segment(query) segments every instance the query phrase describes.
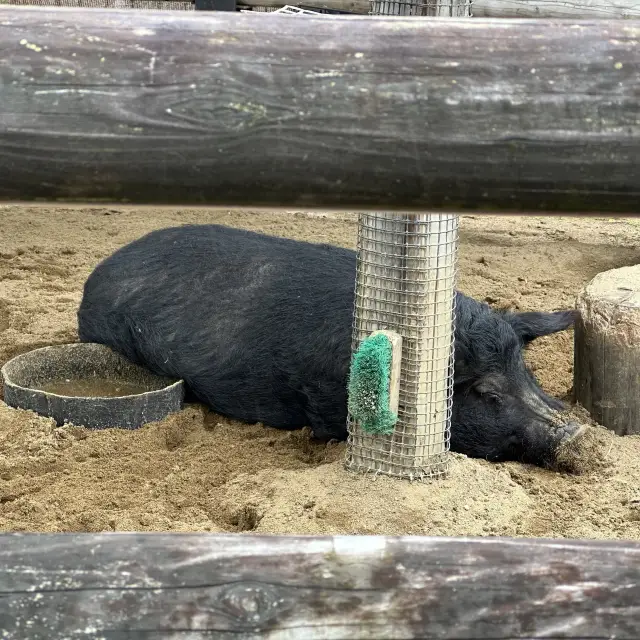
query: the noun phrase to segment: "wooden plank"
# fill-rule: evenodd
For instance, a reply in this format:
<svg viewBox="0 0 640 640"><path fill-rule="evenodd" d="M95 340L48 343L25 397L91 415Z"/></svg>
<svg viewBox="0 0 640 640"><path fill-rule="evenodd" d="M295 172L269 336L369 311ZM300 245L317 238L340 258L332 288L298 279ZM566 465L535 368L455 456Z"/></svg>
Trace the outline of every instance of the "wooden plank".
<svg viewBox="0 0 640 640"><path fill-rule="evenodd" d="M495 539L341 536L317 537L185 534L107 534L5 534L0 537L0 628L3 638L55 639L216 638L287 640L346 639L590 638L637 639L640 635L640 545L636 543Z"/></svg>
<svg viewBox="0 0 640 640"><path fill-rule="evenodd" d="M474 17L570 19L576 20L581 19L640 19L640 4L635 0L473 0L472 11Z"/></svg>
<svg viewBox="0 0 640 640"><path fill-rule="evenodd" d="M401 376L402 344L403 340L401 335L393 331L383 330L376 330L371 333L371 337L381 334L386 336L391 345L391 365L389 375L389 409L397 415L399 407L399 397Z"/></svg>
<svg viewBox="0 0 640 640"><path fill-rule="evenodd" d="M195 12L159 12L0 6L0 201L41 200L394 210L636 213L640 195L639 45L640 21L557 22L514 20L284 16Z"/></svg>

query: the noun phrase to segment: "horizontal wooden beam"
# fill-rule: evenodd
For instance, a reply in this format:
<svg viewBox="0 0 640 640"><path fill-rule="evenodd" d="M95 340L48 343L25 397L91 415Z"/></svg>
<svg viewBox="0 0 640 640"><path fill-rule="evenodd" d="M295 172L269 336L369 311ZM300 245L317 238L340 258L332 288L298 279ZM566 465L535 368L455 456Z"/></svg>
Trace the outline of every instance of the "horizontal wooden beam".
<svg viewBox="0 0 640 640"><path fill-rule="evenodd" d="M516 20L269 16L248 14L14 7L0 7L0 201L43 200L396 210L571 212L637 212L640 200L639 21L556 22Z"/></svg>
<svg viewBox="0 0 640 640"><path fill-rule="evenodd" d="M3 637L54 640L61 638L187 638L304 640L359 639L561 638L636 640L640 635L640 543L551 540L342 536L315 537L187 534L108 534L5 534L0 536L0 621Z"/></svg>
<svg viewBox="0 0 640 640"><path fill-rule="evenodd" d="M635 0L473 0L473 15L476 17L570 19L576 20L583 19L640 19L640 4Z"/></svg>

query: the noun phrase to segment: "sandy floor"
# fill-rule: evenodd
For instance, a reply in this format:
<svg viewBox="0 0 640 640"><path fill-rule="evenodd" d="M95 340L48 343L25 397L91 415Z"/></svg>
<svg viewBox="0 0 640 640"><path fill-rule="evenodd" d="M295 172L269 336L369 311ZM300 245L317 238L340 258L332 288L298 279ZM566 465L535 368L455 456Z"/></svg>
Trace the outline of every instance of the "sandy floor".
<svg viewBox="0 0 640 640"><path fill-rule="evenodd" d="M607 435L600 445L608 465L580 476L561 475L517 464L496 465L455 456L450 478L431 485L351 475L342 469L344 445L327 447L309 442L306 432L290 433L233 423L196 406L188 406L181 414L133 433L119 430L93 433L77 427L54 428L51 421L0 404L0 530L63 531L146 530L251 531L293 533L344 533L509 535L640 539L640 437L619 438ZM357 219L351 215L317 216L195 210L56 209L0 206L0 363L31 348L76 340L75 313L83 282L96 262L121 245L154 228L182 223L214 221L285 236L354 246ZM578 289L600 271L640 262L640 229L635 221L466 216L462 219L459 288L497 306L550 310L572 305ZM572 379L572 335L568 333L543 339L527 355L545 389L560 397L569 391Z"/></svg>

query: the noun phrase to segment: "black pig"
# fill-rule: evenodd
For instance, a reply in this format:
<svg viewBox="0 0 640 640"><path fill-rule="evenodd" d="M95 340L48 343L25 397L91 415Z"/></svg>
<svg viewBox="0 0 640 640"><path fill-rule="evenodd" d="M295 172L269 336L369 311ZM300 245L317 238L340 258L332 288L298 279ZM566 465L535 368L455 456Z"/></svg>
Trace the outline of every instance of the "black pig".
<svg viewBox="0 0 640 640"><path fill-rule="evenodd" d="M156 373L183 378L191 396L221 414L249 423L259 422L285 430L311 426L316 439L346 439L347 383L350 359L356 252L333 246L294 241L216 225L191 225L155 231L125 246L98 265L86 282L78 316L80 341L103 343ZM581 431L576 423L555 426L562 403L546 395L524 364L522 347L536 338L571 327L575 311L512 314L496 311L460 293L456 293L456 335L451 450L490 461L517 460L553 468L557 445Z"/></svg>

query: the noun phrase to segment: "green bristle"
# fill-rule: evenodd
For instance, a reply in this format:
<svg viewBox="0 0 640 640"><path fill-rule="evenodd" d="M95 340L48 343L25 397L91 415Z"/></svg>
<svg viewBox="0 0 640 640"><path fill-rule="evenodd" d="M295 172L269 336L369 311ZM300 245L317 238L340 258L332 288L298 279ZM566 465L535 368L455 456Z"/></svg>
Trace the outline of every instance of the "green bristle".
<svg viewBox="0 0 640 640"><path fill-rule="evenodd" d="M349 412L364 431L374 434L391 434L397 421L397 415L390 410L390 397L389 388L392 359L392 345L389 339L383 334L377 334L362 341L357 351L353 356L349 378L348 391L349 396L348 405Z"/></svg>

